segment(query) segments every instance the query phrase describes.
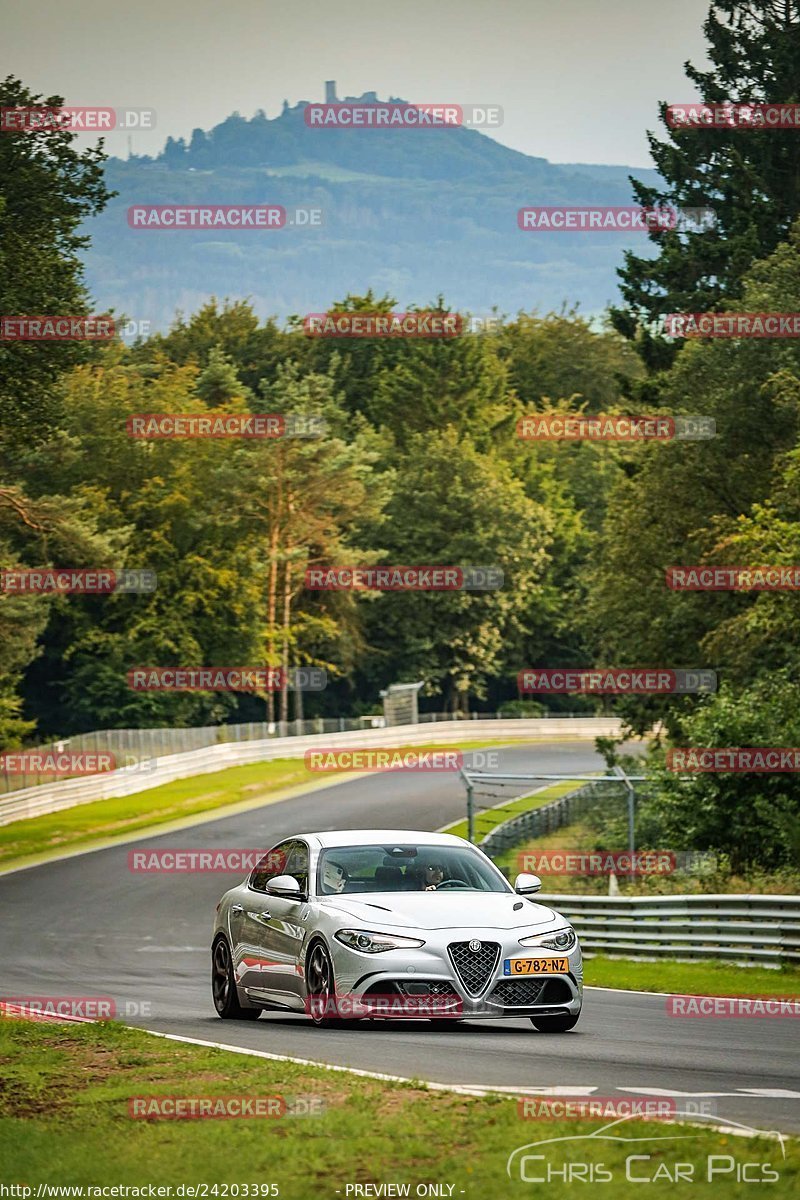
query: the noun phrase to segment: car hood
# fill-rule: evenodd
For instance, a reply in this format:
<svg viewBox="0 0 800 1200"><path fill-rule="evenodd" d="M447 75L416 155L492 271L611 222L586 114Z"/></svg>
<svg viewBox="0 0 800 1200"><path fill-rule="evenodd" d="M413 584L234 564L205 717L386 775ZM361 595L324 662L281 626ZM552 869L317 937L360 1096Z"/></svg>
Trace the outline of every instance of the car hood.
<svg viewBox="0 0 800 1200"><path fill-rule="evenodd" d="M432 893L370 893L368 897L341 895L317 900L323 909L336 911L359 922L366 928L376 925L430 930L464 928L469 929L489 927L509 929L551 924L562 919L550 908L510 893Z"/></svg>

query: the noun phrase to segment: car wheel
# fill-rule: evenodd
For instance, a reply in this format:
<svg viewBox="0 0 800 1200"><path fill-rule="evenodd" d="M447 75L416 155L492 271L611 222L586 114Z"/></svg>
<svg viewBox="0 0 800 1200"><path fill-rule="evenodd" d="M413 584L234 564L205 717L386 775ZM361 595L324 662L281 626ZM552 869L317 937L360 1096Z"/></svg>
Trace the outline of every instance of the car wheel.
<svg viewBox="0 0 800 1200"><path fill-rule="evenodd" d="M317 941L310 948L306 965L307 1000L309 1014L318 1028L328 1028L345 1023L330 1014L335 1012L336 998L334 971L331 957L324 943Z"/></svg>
<svg viewBox="0 0 800 1200"><path fill-rule="evenodd" d="M580 1016L580 1011L576 1014L572 1014L568 1013L551 1016L531 1017L530 1020L537 1030L544 1033L550 1032L555 1033L561 1033L566 1032L574 1028L578 1021Z"/></svg>
<svg viewBox="0 0 800 1200"><path fill-rule="evenodd" d="M212 951L212 995L215 1008L219 1016L224 1019L255 1020L261 1015L261 1008L245 1008L240 1004L234 976L231 953L225 937L219 937L214 944Z"/></svg>

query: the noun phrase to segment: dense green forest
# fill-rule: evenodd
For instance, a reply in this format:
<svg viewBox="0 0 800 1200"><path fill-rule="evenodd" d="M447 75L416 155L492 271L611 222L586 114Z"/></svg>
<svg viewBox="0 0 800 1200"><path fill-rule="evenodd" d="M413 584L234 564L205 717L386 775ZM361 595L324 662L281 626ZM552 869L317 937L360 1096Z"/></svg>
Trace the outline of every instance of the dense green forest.
<svg viewBox="0 0 800 1200"><path fill-rule="evenodd" d="M601 328L572 309L521 312L491 330L438 340L308 338L299 319L261 319L246 299L210 297L190 315L177 315L169 331L133 344L0 342L0 567L147 567L159 576L153 593L97 596L0 595L0 748L98 728L197 724L296 716L294 695L131 692L125 674L133 665L313 665L327 669L329 688L304 697L305 715L358 715L375 709L380 689L396 681L424 680L423 707L464 713L519 705L515 677L527 665L708 667L719 673L720 691L712 697L548 698L551 709L620 712L639 733L663 721L663 740L678 745L800 746L800 620L796 592L673 592L664 583L670 564L800 564L800 347L793 339L667 341L655 326L664 311L800 312L800 156L796 132L670 132L657 157L667 200L711 204L725 198L726 231L662 234L650 258L629 258L623 273L624 306ZM7 314L93 311L82 271L91 221L109 202L101 149L78 151L69 131L4 135L0 140L0 311ZM655 746L651 769L663 781L663 821L694 848L732 844L776 867L796 855L798 794L795 776L700 776L687 790L663 770L663 746ZM796 6L713 3L707 29L716 69L698 79L707 99L747 89L748 98L798 100L800 16ZM697 442L535 442L516 436L521 415L550 412L696 414L714 419L717 437ZM506 584L490 592L387 593L307 590L304 571L313 565L437 564L498 565ZM316 438L143 440L127 436L126 418L143 413L269 413L324 418L326 433ZM341 297L339 310L392 311L397 302L365 281L362 294ZM51 103L9 78L0 87L2 105ZM448 297L418 295L418 307L448 310ZM753 217L752 194L765 195L770 220Z"/></svg>

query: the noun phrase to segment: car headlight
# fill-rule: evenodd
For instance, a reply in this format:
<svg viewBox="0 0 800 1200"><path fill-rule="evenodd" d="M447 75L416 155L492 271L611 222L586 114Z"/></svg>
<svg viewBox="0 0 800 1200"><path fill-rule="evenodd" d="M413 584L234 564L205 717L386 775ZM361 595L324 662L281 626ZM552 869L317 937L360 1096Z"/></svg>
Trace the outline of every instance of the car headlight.
<svg viewBox="0 0 800 1200"><path fill-rule="evenodd" d="M547 935L533 935L520 939L519 944L525 946L539 946L561 951L570 951L577 945L577 939L574 929L568 927Z"/></svg>
<svg viewBox="0 0 800 1200"><path fill-rule="evenodd" d="M397 935L357 929L343 929L336 932L334 936L340 942L349 948L365 953L378 953L394 949L407 948L417 948L426 944L423 940Z"/></svg>

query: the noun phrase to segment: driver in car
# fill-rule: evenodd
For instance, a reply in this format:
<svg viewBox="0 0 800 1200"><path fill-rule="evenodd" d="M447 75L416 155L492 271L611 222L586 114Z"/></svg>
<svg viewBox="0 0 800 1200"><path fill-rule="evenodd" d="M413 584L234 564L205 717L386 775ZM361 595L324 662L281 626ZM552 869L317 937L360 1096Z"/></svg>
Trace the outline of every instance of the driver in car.
<svg viewBox="0 0 800 1200"><path fill-rule="evenodd" d="M429 891L433 890L437 890L438 885L441 884L444 878L444 866L440 863L429 863L425 868L423 879L423 890Z"/></svg>
<svg viewBox="0 0 800 1200"><path fill-rule="evenodd" d="M323 885L326 892L339 894L343 892L349 876L345 868L338 863L329 860L325 862L323 870Z"/></svg>

